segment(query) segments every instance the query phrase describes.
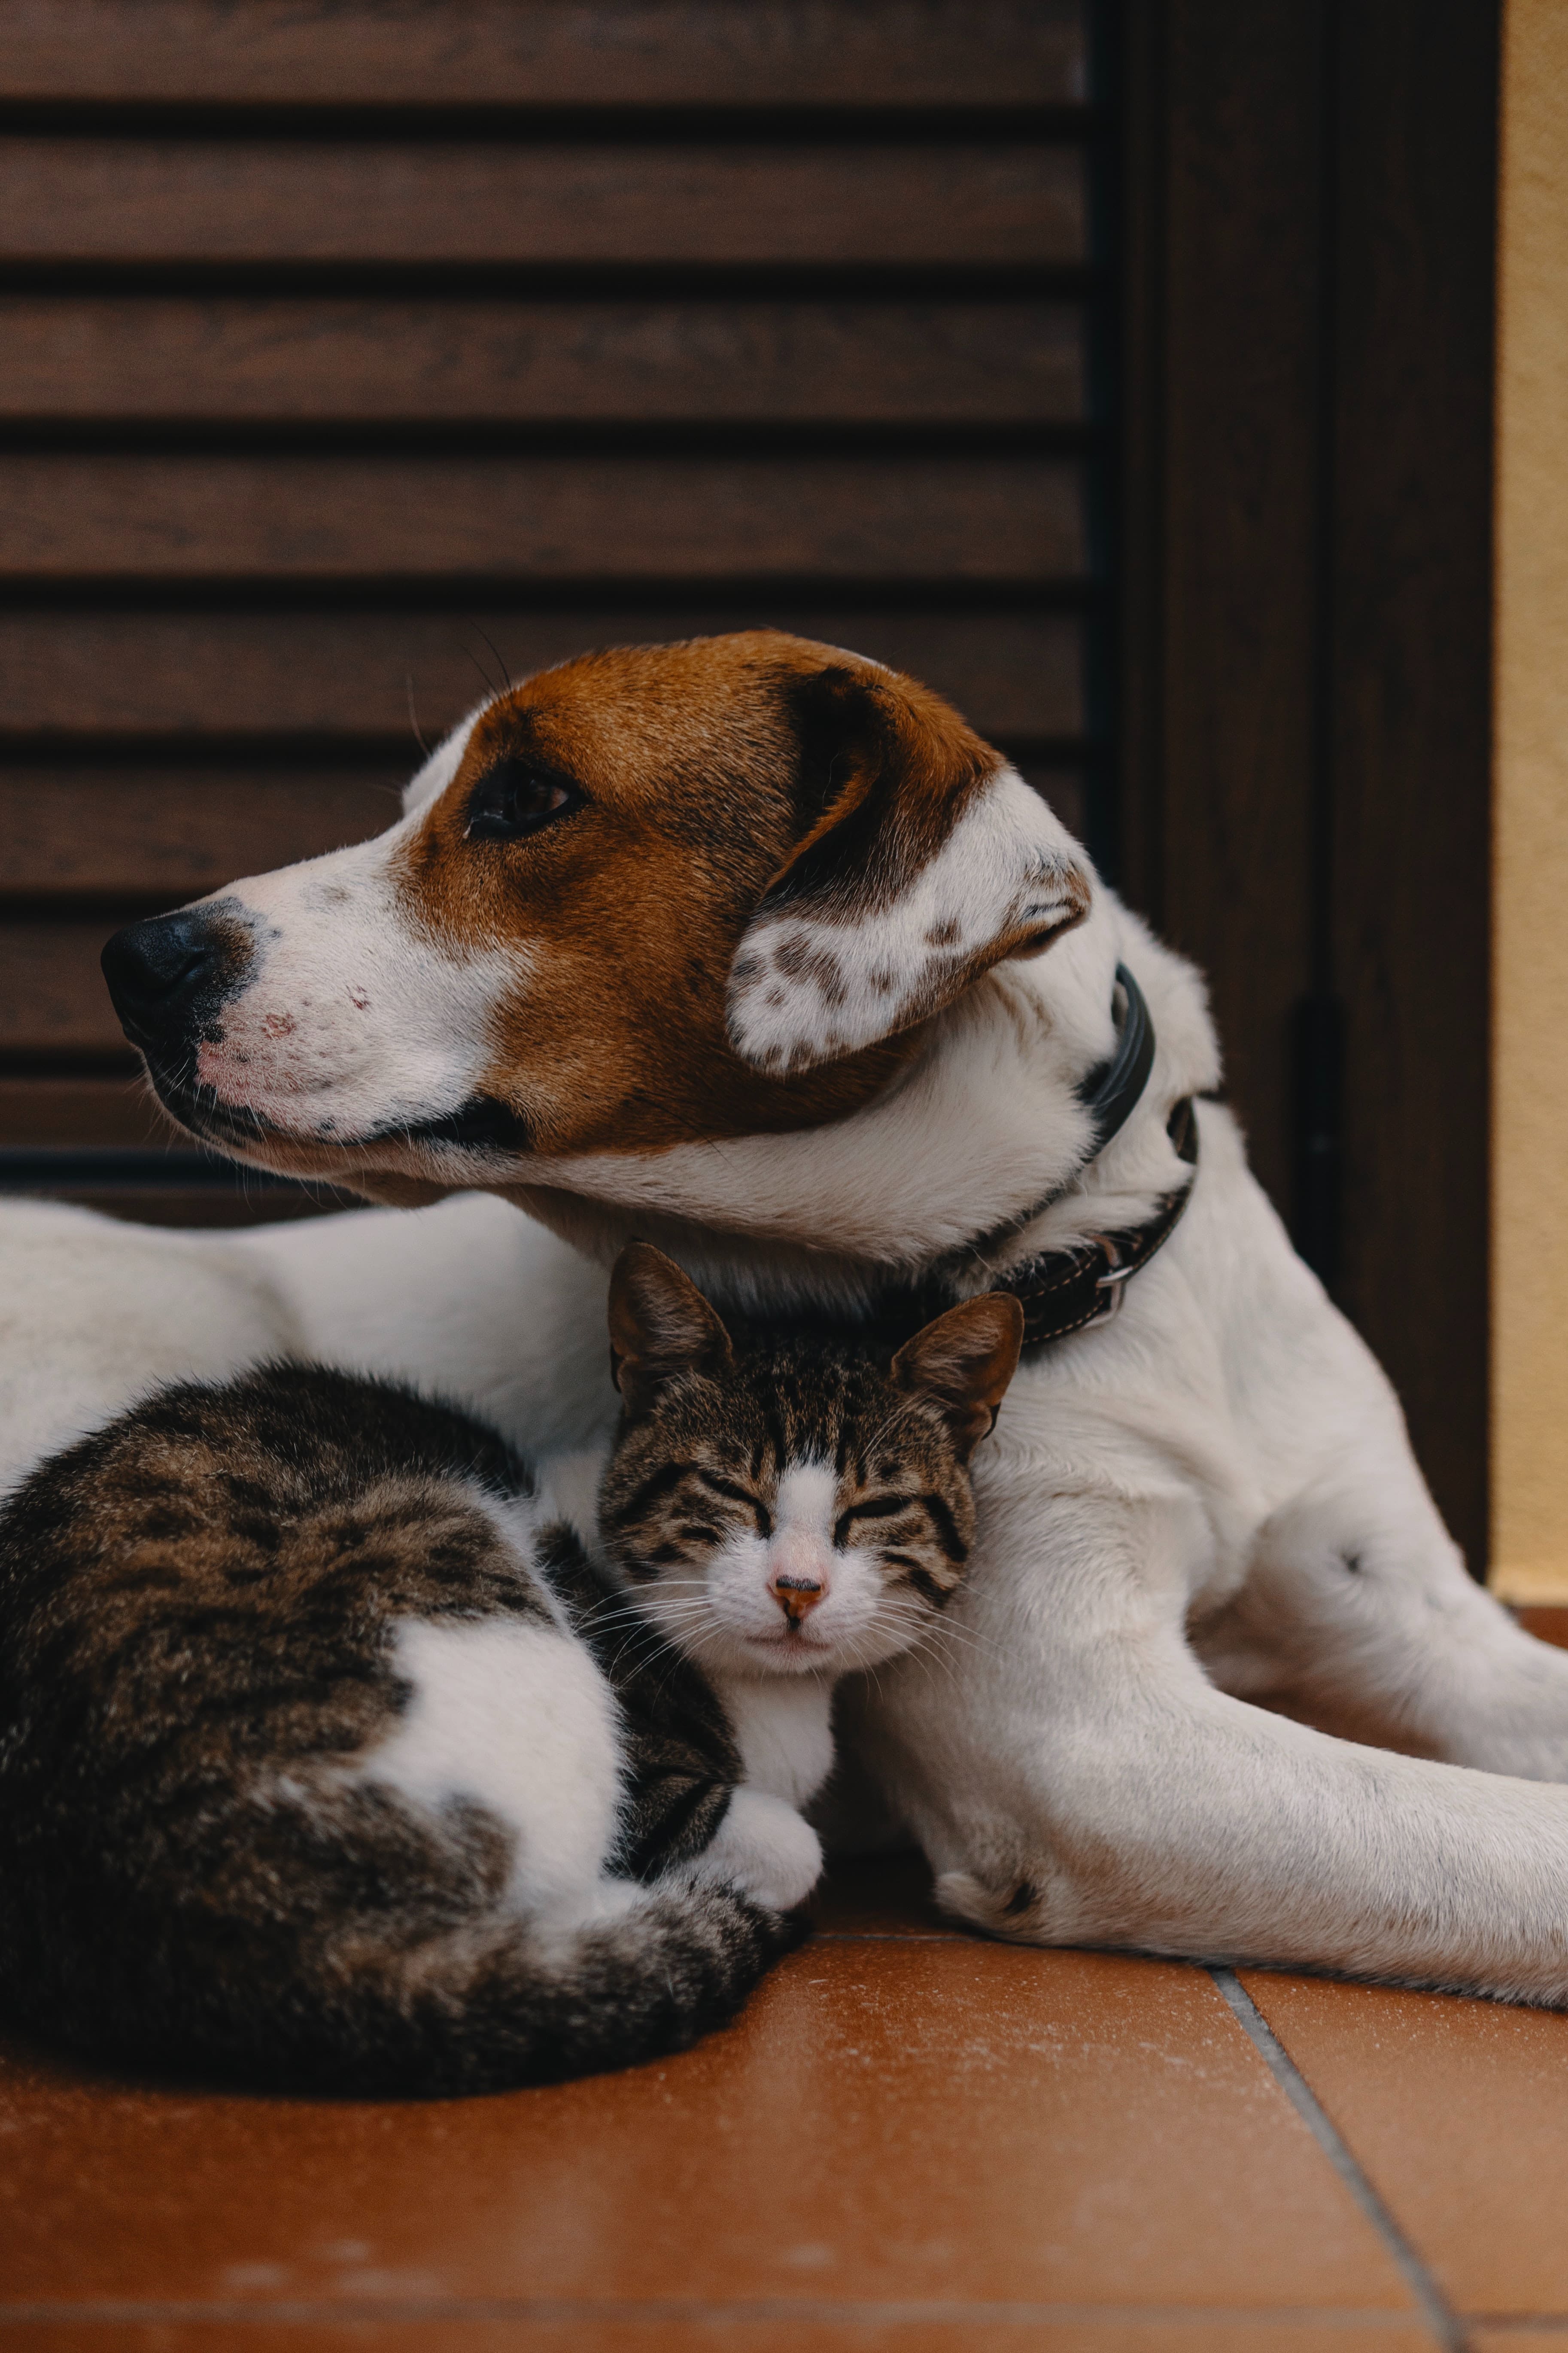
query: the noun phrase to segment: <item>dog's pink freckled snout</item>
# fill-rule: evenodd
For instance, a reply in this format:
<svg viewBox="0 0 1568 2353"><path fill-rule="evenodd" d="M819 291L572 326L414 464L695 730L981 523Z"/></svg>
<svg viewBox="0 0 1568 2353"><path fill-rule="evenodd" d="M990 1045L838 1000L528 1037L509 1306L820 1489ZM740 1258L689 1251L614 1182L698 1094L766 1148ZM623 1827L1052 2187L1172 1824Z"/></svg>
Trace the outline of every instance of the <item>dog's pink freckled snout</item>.
<svg viewBox="0 0 1568 2353"><path fill-rule="evenodd" d="M196 1079L221 1100L237 1102L244 1100L243 1087L235 1074L251 1060L246 1051L228 1043L216 1043L207 1039L198 1047L195 1068Z"/></svg>
<svg viewBox="0 0 1568 2353"><path fill-rule="evenodd" d="M370 1001L367 992L351 987L348 990L350 1000L357 1009L363 1010L368 1009Z"/></svg>
<svg viewBox="0 0 1568 2353"><path fill-rule="evenodd" d="M262 1026L268 1037L282 1038L292 1034L297 1027L292 1016L285 1012L270 1012L263 1017Z"/></svg>

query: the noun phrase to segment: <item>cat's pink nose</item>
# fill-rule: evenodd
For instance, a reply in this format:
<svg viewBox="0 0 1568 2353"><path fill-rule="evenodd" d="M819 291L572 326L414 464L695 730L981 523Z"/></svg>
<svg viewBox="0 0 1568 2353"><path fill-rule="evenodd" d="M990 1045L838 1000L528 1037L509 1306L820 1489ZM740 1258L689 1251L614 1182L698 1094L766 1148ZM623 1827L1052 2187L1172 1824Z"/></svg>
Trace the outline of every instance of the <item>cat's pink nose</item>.
<svg viewBox="0 0 1568 2353"><path fill-rule="evenodd" d="M785 1529L776 1535L770 1551L769 1565L771 1572L768 1588L792 1626L798 1626L827 1592L827 1573L822 1547L801 1532Z"/></svg>
<svg viewBox="0 0 1568 2353"><path fill-rule="evenodd" d="M769 1588L792 1626L797 1626L825 1596L826 1587L819 1580L791 1573L779 1573L771 1580Z"/></svg>

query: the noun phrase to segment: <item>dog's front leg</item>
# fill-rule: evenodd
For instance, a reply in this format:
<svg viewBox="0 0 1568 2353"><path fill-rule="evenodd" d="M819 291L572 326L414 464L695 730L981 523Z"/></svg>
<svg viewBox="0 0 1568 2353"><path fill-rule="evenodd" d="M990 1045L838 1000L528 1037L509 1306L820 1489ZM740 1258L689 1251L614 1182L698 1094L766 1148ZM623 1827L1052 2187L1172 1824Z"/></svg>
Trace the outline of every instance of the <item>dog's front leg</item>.
<svg viewBox="0 0 1568 2353"><path fill-rule="evenodd" d="M1344 1742L1219 1691L1202 1673L1181 1632L1196 1519L1178 1504L1060 1495L1029 1515L1030 1546L977 1562L949 1655L903 1662L854 1694L845 1724L922 1839L947 1907L992 1932L1028 1941L1127 1946L1176 1956L1302 1966L1550 2003L1568 2003L1568 1789L1485 1774Z"/></svg>
<svg viewBox="0 0 1568 2353"><path fill-rule="evenodd" d="M1545 1780L1568 1780L1568 1654L1529 1638L1468 1575L1410 1460L1346 1466L1309 1488L1264 1525L1246 1584L1222 1612L1191 1630L1199 1658L1220 1687L1345 1736L1492 1772Z"/></svg>

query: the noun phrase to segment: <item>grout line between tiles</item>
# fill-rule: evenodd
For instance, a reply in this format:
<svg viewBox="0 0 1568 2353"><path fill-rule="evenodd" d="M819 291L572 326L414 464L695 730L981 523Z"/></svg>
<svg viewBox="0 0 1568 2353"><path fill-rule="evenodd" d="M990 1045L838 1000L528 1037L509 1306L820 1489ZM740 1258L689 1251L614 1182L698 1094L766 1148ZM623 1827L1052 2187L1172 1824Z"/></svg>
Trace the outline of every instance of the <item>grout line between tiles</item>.
<svg viewBox="0 0 1568 2353"><path fill-rule="evenodd" d="M1229 2306L913 2300L857 2303L827 2299L597 2299L527 2297L481 2299L436 2298L373 2302L358 2298L267 2302L129 2299L66 2303L0 2303L0 2328L18 2325L226 2325L243 2321L280 2326L391 2322L591 2325L606 2322L720 2326L786 2322L822 2326L994 2326L1176 2324L1203 2327L1331 2326L1407 2330L1409 2313L1383 2307Z"/></svg>
<svg viewBox="0 0 1568 2353"><path fill-rule="evenodd" d="M1467 2326L1452 2309L1435 2278L1352 2153L1297 2065L1231 1968L1211 1965L1208 1973L1221 1995L1383 2242L1406 2281L1426 2323L1445 2353L1468 2353L1469 2340Z"/></svg>

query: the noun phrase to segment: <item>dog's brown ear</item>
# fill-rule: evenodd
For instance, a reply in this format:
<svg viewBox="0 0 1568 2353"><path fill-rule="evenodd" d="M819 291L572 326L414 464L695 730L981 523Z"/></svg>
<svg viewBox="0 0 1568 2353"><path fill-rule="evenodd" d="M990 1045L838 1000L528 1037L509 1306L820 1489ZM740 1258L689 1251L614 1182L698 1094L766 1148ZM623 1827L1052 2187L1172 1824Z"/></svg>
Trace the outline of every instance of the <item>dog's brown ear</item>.
<svg viewBox="0 0 1568 2353"><path fill-rule="evenodd" d="M660 1250L645 1241L632 1241L622 1250L613 1271L608 1300L613 1375L633 1418L647 1410L662 1388L679 1374L695 1370L718 1375L733 1366L732 1346L722 1321L681 1269Z"/></svg>
<svg viewBox="0 0 1568 2353"><path fill-rule="evenodd" d="M921 1329L894 1356L889 1374L897 1386L939 1405L963 1461L994 1427L999 1406L1017 1367L1025 1328L1024 1310L1016 1298L1007 1293L989 1293L954 1307Z"/></svg>
<svg viewBox="0 0 1568 2353"><path fill-rule="evenodd" d="M784 691L799 745L803 833L763 895L732 961L728 996L729 1038L742 1060L778 1077L829 1061L907 1029L938 1010L998 960L1037 953L1089 912L1093 878L1082 853L1043 800L936 695L911 681L850 656L790 681Z"/></svg>

